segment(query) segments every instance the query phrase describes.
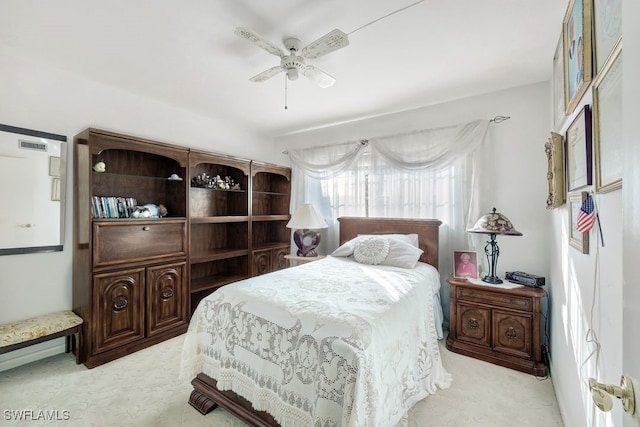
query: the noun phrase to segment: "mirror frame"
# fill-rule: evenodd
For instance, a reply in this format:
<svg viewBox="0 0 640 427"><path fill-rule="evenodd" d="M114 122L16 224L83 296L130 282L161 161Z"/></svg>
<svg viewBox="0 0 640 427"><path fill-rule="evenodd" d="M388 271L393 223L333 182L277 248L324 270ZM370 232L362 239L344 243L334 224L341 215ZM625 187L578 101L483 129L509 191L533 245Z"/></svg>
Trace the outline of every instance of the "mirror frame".
<svg viewBox="0 0 640 427"><path fill-rule="evenodd" d="M0 248L0 255L30 254L31 253L56 252L63 251L65 228L66 184L66 163L68 146L67 145L67 136L7 125L0 124L0 131L51 140L59 141L64 143L61 149L60 178L60 229L59 244L53 245L27 247L5 248Z"/></svg>

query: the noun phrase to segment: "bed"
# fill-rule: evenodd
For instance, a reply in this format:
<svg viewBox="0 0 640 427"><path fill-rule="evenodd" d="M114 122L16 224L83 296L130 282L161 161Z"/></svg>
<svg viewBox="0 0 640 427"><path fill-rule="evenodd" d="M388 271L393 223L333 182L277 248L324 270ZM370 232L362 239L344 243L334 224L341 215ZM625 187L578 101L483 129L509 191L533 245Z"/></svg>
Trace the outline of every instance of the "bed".
<svg viewBox="0 0 640 427"><path fill-rule="evenodd" d="M406 424L408 411L415 403L442 388L447 388L452 380L442 364L437 341L441 336L442 313L438 293L440 282L438 271L438 220L386 219L342 217L339 221L341 247L334 254L349 256L328 256L324 259L248 279L225 286L201 301L192 317L182 351L181 378L191 379L192 389L189 404L204 415L219 405L252 426L399 426ZM387 261L398 248L415 253L408 245L392 238L386 238L390 234L403 235L416 234L419 260L413 268L354 261L355 255L365 256L367 247L384 248ZM355 242L356 253L348 254Z"/></svg>

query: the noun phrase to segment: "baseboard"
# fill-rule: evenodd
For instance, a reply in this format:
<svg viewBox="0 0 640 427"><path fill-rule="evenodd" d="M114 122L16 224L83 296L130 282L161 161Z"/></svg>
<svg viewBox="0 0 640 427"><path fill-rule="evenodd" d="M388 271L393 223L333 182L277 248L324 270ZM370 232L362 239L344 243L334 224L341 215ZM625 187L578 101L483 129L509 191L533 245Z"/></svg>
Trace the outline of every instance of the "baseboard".
<svg viewBox="0 0 640 427"><path fill-rule="evenodd" d="M33 362L65 352L65 337L53 340L4 354L0 356L0 372L11 369Z"/></svg>

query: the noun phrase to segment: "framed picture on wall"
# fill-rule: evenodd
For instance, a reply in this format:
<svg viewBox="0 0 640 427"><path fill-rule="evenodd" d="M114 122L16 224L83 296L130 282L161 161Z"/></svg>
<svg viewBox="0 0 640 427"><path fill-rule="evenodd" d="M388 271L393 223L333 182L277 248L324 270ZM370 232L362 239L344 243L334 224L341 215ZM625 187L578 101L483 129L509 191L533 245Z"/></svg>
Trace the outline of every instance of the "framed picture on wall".
<svg viewBox="0 0 640 427"><path fill-rule="evenodd" d="M574 191L592 184L592 148L591 115L590 106L586 104L567 129L565 140L567 191Z"/></svg>
<svg viewBox="0 0 640 427"><path fill-rule="evenodd" d="M568 7L563 21L564 75L565 113L571 115L589 86L592 76L592 46L591 42L592 0L571 0Z"/></svg>
<svg viewBox="0 0 640 427"><path fill-rule="evenodd" d="M622 41L619 42L610 58L594 82L593 89L593 114L595 165L595 177L596 193L602 193L622 188L622 168L623 160L622 137Z"/></svg>
<svg viewBox="0 0 640 427"><path fill-rule="evenodd" d="M569 205L569 228L568 232L570 245L584 254L589 254L589 232L580 232L576 230L576 225L578 220L578 216L582 205L588 194L587 192L583 191L570 194L568 199Z"/></svg>
<svg viewBox="0 0 640 427"><path fill-rule="evenodd" d="M594 18L594 26L593 30L594 36L594 48L595 68L596 76L601 73L608 59L613 55L614 49L621 40L622 36L622 0L594 0L594 8L593 12Z"/></svg>
<svg viewBox="0 0 640 427"><path fill-rule="evenodd" d="M563 40L562 35L559 38L553 60L552 91L553 89L553 115L554 131L560 131L566 117L565 112L564 86L563 59Z"/></svg>
<svg viewBox="0 0 640 427"><path fill-rule="evenodd" d="M545 150L548 160L547 180L548 182L548 195L546 205L546 209L554 209L564 204L566 196L565 175L564 146L564 140L563 136L555 132L551 132L551 135L545 144Z"/></svg>
<svg viewBox="0 0 640 427"><path fill-rule="evenodd" d="M454 261L453 265L454 277L459 278L469 278L478 279L478 270L477 253L474 251L454 251L453 261Z"/></svg>

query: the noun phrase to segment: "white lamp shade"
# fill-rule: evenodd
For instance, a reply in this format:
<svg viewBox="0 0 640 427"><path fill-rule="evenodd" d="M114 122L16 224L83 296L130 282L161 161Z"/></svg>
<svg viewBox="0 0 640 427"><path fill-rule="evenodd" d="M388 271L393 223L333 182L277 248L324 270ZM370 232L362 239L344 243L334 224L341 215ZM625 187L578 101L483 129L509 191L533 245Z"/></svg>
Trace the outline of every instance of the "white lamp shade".
<svg viewBox="0 0 640 427"><path fill-rule="evenodd" d="M303 204L298 207L288 223L286 227L293 229L318 229L327 228L328 226L324 220L316 211L311 204Z"/></svg>

